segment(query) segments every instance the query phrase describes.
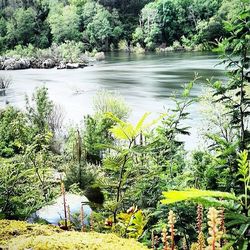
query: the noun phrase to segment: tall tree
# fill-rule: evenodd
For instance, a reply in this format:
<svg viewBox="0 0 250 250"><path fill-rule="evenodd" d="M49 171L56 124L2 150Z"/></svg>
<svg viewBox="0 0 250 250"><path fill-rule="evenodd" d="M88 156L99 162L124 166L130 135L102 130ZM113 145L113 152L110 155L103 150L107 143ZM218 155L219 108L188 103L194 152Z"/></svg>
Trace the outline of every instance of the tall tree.
<svg viewBox="0 0 250 250"><path fill-rule="evenodd" d="M80 24L80 18L78 14L77 15L77 10L75 6L73 6L69 5L64 7L61 3L60 5L56 7L51 9L49 14L48 21L50 26L53 39L54 42L59 43L64 42L68 40L73 40L78 41L80 38L79 26Z"/></svg>

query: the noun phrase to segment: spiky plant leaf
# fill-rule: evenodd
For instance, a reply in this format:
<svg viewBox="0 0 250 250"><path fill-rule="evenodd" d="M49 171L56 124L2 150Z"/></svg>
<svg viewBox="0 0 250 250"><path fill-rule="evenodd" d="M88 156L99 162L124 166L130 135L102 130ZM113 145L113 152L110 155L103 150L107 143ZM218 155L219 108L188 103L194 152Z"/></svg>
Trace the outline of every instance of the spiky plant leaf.
<svg viewBox="0 0 250 250"><path fill-rule="evenodd" d="M135 126L132 124L128 122L121 121L120 119L116 117L111 113L107 113L106 116L107 117L115 121L117 124L110 129L110 132L114 135L116 139L133 141L139 134L158 122L161 118L162 120L162 116L159 117L159 118L152 121L146 124L145 121L148 117L151 114L149 113L145 113L138 122Z"/></svg>

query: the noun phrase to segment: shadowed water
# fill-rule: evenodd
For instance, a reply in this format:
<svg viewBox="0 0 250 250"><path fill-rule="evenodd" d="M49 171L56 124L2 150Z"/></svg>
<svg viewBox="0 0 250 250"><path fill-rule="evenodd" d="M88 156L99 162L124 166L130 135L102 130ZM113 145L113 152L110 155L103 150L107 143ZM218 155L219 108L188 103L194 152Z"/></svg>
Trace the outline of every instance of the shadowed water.
<svg viewBox="0 0 250 250"><path fill-rule="evenodd" d="M44 69L31 69L19 71L0 71L0 75L7 75L12 78L13 83L8 91L6 97L0 97L0 103L1 107L5 106L6 99L11 104L21 108L25 107L24 94L31 96L36 87L44 85L48 87L50 96L54 102L60 104L65 111L67 120L76 123L83 119L83 114L92 113L92 98L99 89L105 89L118 91L125 99L133 111L130 119L135 122L143 113L149 111L155 113L164 111L163 107L168 108L173 106L173 102L171 98L174 92L180 94L183 84L192 80L196 71L202 77L194 87L190 96L197 97L202 93L206 79L212 77L216 80L225 80L224 65L215 65L219 63L218 55L209 53L176 53L160 54L150 53L145 55L141 55L122 53L111 53L106 55L106 60L93 66L82 69L70 70ZM201 116L198 108L198 104L194 104L190 109L191 115L191 120L187 122L192 128L192 144L189 138L185 139L189 148L194 148L196 141L197 127L199 127Z"/></svg>

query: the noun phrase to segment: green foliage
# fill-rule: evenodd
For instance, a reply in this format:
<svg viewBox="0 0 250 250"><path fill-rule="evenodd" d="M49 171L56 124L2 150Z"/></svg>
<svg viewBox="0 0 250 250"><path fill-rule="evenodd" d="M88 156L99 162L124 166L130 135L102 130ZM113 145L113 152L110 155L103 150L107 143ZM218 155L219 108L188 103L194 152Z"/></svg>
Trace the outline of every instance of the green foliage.
<svg viewBox="0 0 250 250"><path fill-rule="evenodd" d="M31 104L27 98L27 108L25 113L10 107L2 111L0 117L0 127L1 133L0 140L1 156L6 158L13 157L8 160L1 160L0 168L1 202L0 212L2 216L9 218L25 218L36 209L40 207L44 201L48 201L53 198L56 192L56 185L53 176L53 172L57 159L51 152L52 138L53 138L52 129L50 128L49 117L53 108L53 104L48 98L47 89L43 87L36 92L33 97L34 104Z"/></svg>
<svg viewBox="0 0 250 250"><path fill-rule="evenodd" d="M85 49L83 43L79 42L71 41L67 41L57 46L59 47L54 46L55 48L55 52L53 53L57 53L60 59L58 60L62 60L68 62L78 62L83 57L83 53Z"/></svg>
<svg viewBox="0 0 250 250"><path fill-rule="evenodd" d="M70 133L69 138L67 142L67 150L69 150L71 155L69 156L70 160L66 166L65 169L66 178L64 182L66 187L66 189L70 189L72 185L76 185L80 190L83 190L90 186L94 183L95 179L95 174L87 169L88 165L87 162L90 161L90 162L96 160L95 156L93 151L90 151L90 147L87 147L86 142L86 140L84 140L85 144L82 143L82 139L79 131L75 131L71 130Z"/></svg>
<svg viewBox="0 0 250 250"><path fill-rule="evenodd" d="M249 132L246 124L247 122L246 120L249 114L248 110L250 105L249 99L246 93L246 89L249 82L248 78L245 71L249 68L249 59L247 55L247 51L249 50L249 34L248 26L250 14L249 9L247 7L241 11L237 17L226 23L226 28L230 33L230 37L226 40L228 41L223 43L225 52L224 57L224 62L229 70L230 80L227 84L214 85L215 90L214 95L217 99L217 101L222 103L229 108L229 112L231 117L231 121L232 127L238 131L239 146L241 150L246 149L249 142ZM232 51L229 56L226 51ZM232 58L237 55L240 58Z"/></svg>
<svg viewBox="0 0 250 250"><path fill-rule="evenodd" d="M105 90L101 90L94 96L93 103L93 107L95 112L95 116L101 116L105 114L106 113L110 112L120 119L127 119L129 116L131 111L127 105L122 97L117 93Z"/></svg>
<svg viewBox="0 0 250 250"><path fill-rule="evenodd" d="M50 12L48 19L51 29L51 33L53 37L53 41L57 43L66 42L64 41L71 40L78 41L80 38L79 28L80 22L80 18L78 14L76 12L76 7L74 6L67 6L63 7L62 5L57 5L55 9L54 7Z"/></svg>
<svg viewBox="0 0 250 250"><path fill-rule="evenodd" d="M134 34L133 33L133 38L134 42L138 42L145 46L149 49L154 49L155 45L155 41L156 43L159 39L161 34L160 26L160 22L158 14L158 9L154 7L154 3L147 4L142 10L140 23L140 27L137 27Z"/></svg>
<svg viewBox="0 0 250 250"><path fill-rule="evenodd" d="M53 186L55 185L55 181L53 179L54 158L49 149L51 143L52 135L50 132L44 132L44 134L37 134L33 139L32 143L27 146L24 156L24 161L27 167L32 170L32 171L38 180L39 184L39 187L46 202L54 198L55 193L53 191Z"/></svg>
<svg viewBox="0 0 250 250"><path fill-rule="evenodd" d="M222 25L222 20L217 24L211 19L221 5L221 1L216 0L214 1L197 1L187 0L183 1L173 0L162 0L149 3L141 10L140 26L137 27L133 35L133 42L139 42L149 50L155 49L158 45L170 46L176 41L181 41L181 36L190 37L197 43L213 41L221 35L225 35ZM204 24L207 26L205 29Z"/></svg>
<svg viewBox="0 0 250 250"><path fill-rule="evenodd" d="M37 51L37 49L31 44L26 45L28 46L16 45L13 50L10 50L6 51L6 55L12 57L31 57L36 55Z"/></svg>
<svg viewBox="0 0 250 250"><path fill-rule="evenodd" d="M139 238L149 246L152 233L158 236L167 223L166 215L170 208L177 214L177 239L185 237L188 244L196 239L195 227L190 221L195 219L195 207L189 201L201 203L207 206L224 207L228 245L241 249L247 249L249 240L249 185L250 181L249 146L249 90L249 7L246 1L236 0L232 1L224 0L203 1L199 0L119 1L95 1L89 0L49 1L35 1L1 2L2 9L0 15L0 42L1 50L9 49L7 56L34 57L43 60L51 57L56 62L73 62L84 59L83 53L87 50L108 50L116 47L122 38L121 44L129 50L133 33L133 43L139 51L152 50L159 46L159 50L171 45L173 49L192 48L201 43L204 49L218 46L217 51L224 52L224 60L230 73L228 82L210 82L214 90L213 95L205 97L204 104L213 104L212 108L207 108L208 129L205 128L205 137L210 146L188 154L180 137L189 135L189 127L182 124L189 116L188 110L194 101L190 96L194 81L186 85L182 94L178 96L175 108L169 110L157 119L147 122L150 113L145 113L135 125L127 121L130 111L121 97L106 91L100 91L94 99L94 114L86 116L80 129L73 129L69 132L66 144L59 157L53 148L55 137L55 126L52 122L55 114L55 107L49 96L47 88L43 87L37 90L32 99L26 98L26 111L22 112L10 107L0 112L0 170L0 216L8 218L25 218L45 203L51 201L59 191L56 176L61 175L68 190L86 194L92 202L98 198L103 207L98 206L97 221L92 227L101 231L107 229L103 224L103 219L112 216L113 230L125 237ZM72 240L69 232L59 236L49 232L47 236L23 237L10 240L12 245L29 248L33 248L35 243L42 248L47 244L52 247L55 242L68 247ZM73 233L78 242L85 244L83 234ZM137 204L140 209L122 213L132 204ZM40 49L50 45L49 49ZM162 247L160 240L158 246Z"/></svg>
<svg viewBox="0 0 250 250"><path fill-rule="evenodd" d="M238 180L244 183L244 203L243 203L246 210L250 210L250 205L248 202L249 197L248 192L250 189L250 162L248 159L248 153L245 149L245 151L241 152L239 156L238 163L238 175L242 177Z"/></svg>
<svg viewBox="0 0 250 250"><path fill-rule="evenodd" d="M7 25L6 21L2 16L0 19L0 53L4 51L5 49L6 51L6 38L5 38L7 31Z"/></svg>
<svg viewBox="0 0 250 250"><path fill-rule="evenodd" d="M110 12L98 4L90 3L90 7L87 3L83 10L84 15L83 18L86 28L85 32L84 30L85 39L87 39L92 47L92 48L96 47L101 49L108 50L110 43L114 40L118 42L123 30L120 22L118 14L116 11Z"/></svg>
<svg viewBox="0 0 250 250"><path fill-rule="evenodd" d="M116 125L110 129L110 132L114 135L116 139L123 140L127 140L131 143L139 136L141 132L148 128L158 121L158 120L150 122L151 123L145 124L144 125L146 118L151 114L149 113L145 113L134 127L130 122L124 122L118 118L116 117L111 113L107 113L106 116L111 119L115 121L118 124Z"/></svg>
<svg viewBox="0 0 250 250"><path fill-rule="evenodd" d="M84 126L82 132L83 136L82 141L83 148L85 152L85 157L88 162L95 164L101 162L103 156L104 150L102 145L112 145L114 139L111 135L109 130L112 126L116 124L116 121L111 119L105 115L108 112L113 112L117 117L121 119L125 119L128 117L130 110L126 105L123 99L118 95L116 95L112 92L102 90L96 94L93 100L93 107L95 112L93 116L88 115L84 117Z"/></svg>
<svg viewBox="0 0 250 250"><path fill-rule="evenodd" d="M33 212L40 207L42 203L41 194L37 178L34 177L31 171L27 168L23 162L17 159L12 161L11 160L7 161L1 159L0 168L0 194L1 192L0 201L0 216L4 218L26 218Z"/></svg>
<svg viewBox="0 0 250 250"><path fill-rule="evenodd" d="M161 203L165 204L169 204L178 202L183 201L193 201L199 204L203 204L206 206L215 206L227 208L226 216L226 224L229 230L228 233L228 237L229 243L225 245L225 249L231 246L240 246L240 249L248 249L249 245L249 238L248 232L250 223L249 212L249 194L248 196L249 185L250 167L248 159L248 155L247 151L244 151L239 154L238 163L238 175L240 176L239 181L244 183L244 190L242 195L236 196L231 193L215 191L193 189L181 191L171 190L173 191L163 192L165 199L161 200ZM225 200L231 200L235 203L230 203Z"/></svg>
<svg viewBox="0 0 250 250"><path fill-rule="evenodd" d="M29 128L27 123L27 119L24 114L20 111L13 108L14 107L9 107L5 110L1 111L0 116L0 155L4 157L10 157L22 152L24 150L25 146L29 141Z"/></svg>
<svg viewBox="0 0 250 250"><path fill-rule="evenodd" d="M23 57L27 57L31 58L32 57L42 61L47 59L49 58L53 60L58 63L62 61L67 62L81 62L81 63L85 61L86 57L84 54L85 48L83 42L67 41L58 45L54 43L53 43L50 48L44 49L39 49L30 44L28 46L24 46L18 45L14 47L14 49L5 51L6 56L14 57L18 58Z"/></svg>
<svg viewBox="0 0 250 250"><path fill-rule="evenodd" d="M239 201L241 205L237 207L233 211L229 211L226 215L227 225L230 230L229 240L230 240L228 245L238 246L242 249L249 249L249 236L248 232L250 227L250 210L249 193L250 187L249 183L250 179L250 164L248 158L248 152L244 151L239 154L238 160L237 158L238 164L238 171L237 173L238 177L238 181L243 183L242 195L239 196Z"/></svg>
<svg viewBox="0 0 250 250"><path fill-rule="evenodd" d="M49 124L49 118L52 112L53 108L53 103L50 99L49 101L48 93L48 89L45 87L40 87L33 95L31 101L26 96L26 104L27 116L29 120L33 127L34 132L39 134L43 134L45 131L50 129Z"/></svg>
<svg viewBox="0 0 250 250"><path fill-rule="evenodd" d="M98 118L92 117L88 115L88 116L85 117L84 122L85 126L83 134L83 141L86 152L86 157L87 161L88 161L95 164L101 161L103 152L103 148L98 145L107 144L112 144L113 140L108 130L112 125L113 124L109 119L105 119L105 118L101 116Z"/></svg>
<svg viewBox="0 0 250 250"><path fill-rule="evenodd" d="M116 145L114 146L107 145L108 148L110 148L111 152L108 156L104 158L104 164L105 170L107 177L107 181L110 184L105 188L109 191L109 195L110 203L106 205L108 205L113 214L115 224L117 221L117 213L120 209L121 205L125 202L125 195L129 189L135 186L136 180L140 177L140 173L143 167L142 161L139 165L136 149L137 148L136 141L140 135L144 133L147 129L158 121L153 121L145 125L145 119L150 115L146 113L139 121L135 126L128 122L124 122L115 116L111 113L106 113L106 117L112 120L116 123L110 130L116 141Z"/></svg>
<svg viewBox="0 0 250 250"><path fill-rule="evenodd" d="M222 20L219 19L215 17L213 17L208 20L210 21L201 21L197 24L196 28L198 32L197 33L195 36L195 42L204 44L209 47L213 45L213 43L222 37L226 37L227 35L227 33L223 25Z"/></svg>
<svg viewBox="0 0 250 250"><path fill-rule="evenodd" d="M163 194L165 197L165 199L160 201L164 204L168 204L182 201L189 200L193 200L197 202L201 202L200 198L207 197L219 198L236 200L236 198L234 194L224 192L214 191L203 190L193 189L189 189L191 190L181 191L173 191L163 192Z"/></svg>
<svg viewBox="0 0 250 250"><path fill-rule="evenodd" d="M110 16L108 11L99 11L94 17L92 22L87 25L86 34L89 38L90 43L93 44L97 44L99 48L100 44L103 44L107 43L107 40L110 36L112 31L110 25L109 20L108 20Z"/></svg>
<svg viewBox="0 0 250 250"><path fill-rule="evenodd" d="M236 0L232 1L226 0L215 0L211 1L195 0L164 0L154 1L150 0L136 1L127 0L117 1L112 1L102 0L97 2L92 0L83 0L57 1L40 0L38 1L5 1L2 5L2 10L0 13L0 28L1 32L0 37L1 50L12 49L18 45L26 46L30 43L34 46L40 48L46 48L52 45L52 42L61 43L68 41L73 41L82 42L86 50L109 50L117 47L120 40L123 39L126 41L128 50L132 49L131 43L137 47L137 43L144 48L152 50L160 46L162 48L172 45L175 41L181 42L184 35L190 42L190 46L184 46L184 48L195 48L195 46L202 43L204 48L209 49L215 46L215 42L221 38L228 37L228 33L223 26L223 22L231 20L233 16L237 15L242 5L242 0ZM177 47L182 49L182 45Z"/></svg>
<svg viewBox="0 0 250 250"><path fill-rule="evenodd" d="M117 215L117 219L118 221L113 230L117 231L118 230L119 230L119 234L124 237L135 238L137 238L136 239L140 237L144 231L144 227L145 227L147 223L147 219L142 210L138 210L137 207L132 206L126 213L121 212Z"/></svg>
<svg viewBox="0 0 250 250"><path fill-rule="evenodd" d="M7 41L12 45L18 44L23 45L34 42L35 37L36 19L36 15L35 11L31 8L28 8L27 10L20 8L15 11L13 17L10 22L7 23Z"/></svg>

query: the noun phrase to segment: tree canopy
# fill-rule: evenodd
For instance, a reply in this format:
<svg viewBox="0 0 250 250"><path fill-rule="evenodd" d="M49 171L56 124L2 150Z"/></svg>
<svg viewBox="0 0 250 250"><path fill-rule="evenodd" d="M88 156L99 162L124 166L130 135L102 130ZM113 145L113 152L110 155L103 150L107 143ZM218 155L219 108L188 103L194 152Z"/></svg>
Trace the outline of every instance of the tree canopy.
<svg viewBox="0 0 250 250"><path fill-rule="evenodd" d="M1 50L12 49L17 45L22 45L27 46L31 44L39 48L44 48L49 47L53 43L59 44L68 41L75 41L83 43L85 50L107 50L118 48L119 42L124 40L129 46L138 44L148 50L153 50L160 47L171 46L177 41L184 46L186 45L193 46L201 44L206 48L211 48L218 39L228 37L228 32L224 29L223 22L231 19L243 6L245 1L237 0L232 1L226 0L215 0L211 1L195 0L162 0L154 1L146 0L142 1L122 0L117 1L72 0L59 1L45 0L34 0L30 1L18 0L6 0L0 2L0 38Z"/></svg>

